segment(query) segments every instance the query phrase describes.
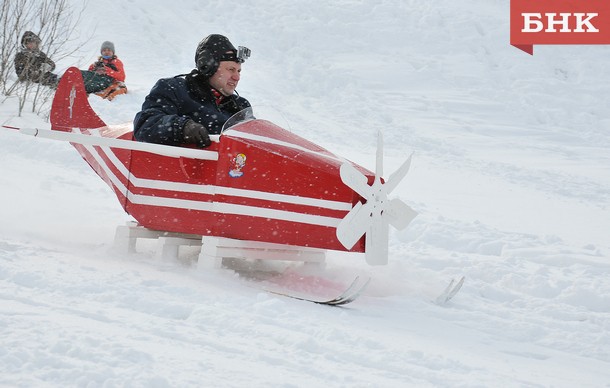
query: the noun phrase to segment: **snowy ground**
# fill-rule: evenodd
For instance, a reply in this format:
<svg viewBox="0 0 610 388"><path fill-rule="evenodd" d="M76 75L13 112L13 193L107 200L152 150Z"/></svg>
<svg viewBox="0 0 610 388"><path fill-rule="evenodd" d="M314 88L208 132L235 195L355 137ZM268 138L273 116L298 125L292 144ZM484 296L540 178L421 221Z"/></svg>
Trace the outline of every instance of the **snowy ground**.
<svg viewBox="0 0 610 388"><path fill-rule="evenodd" d="M298 134L367 167L374 168L376 130L384 129L386 175L399 166L409 152L416 152L410 174L394 193L421 213L406 231L391 234L389 266L369 269L360 256L329 255L328 275L342 281L352 273L368 273L374 278L365 295L347 308L331 308L288 299L259 291L230 271L201 273L192 261L197 252L186 252L179 262L157 259L151 245L132 256L112 251L114 228L129 220L108 188L69 145L0 130L0 386L15 387L108 387L261 386L304 387L503 386L610 387L610 67L610 46L537 46L533 57L509 46L508 2L495 0L439 1L245 1L232 4L216 0L206 2L133 0L116 4L89 2L79 33L96 28L82 55L59 63L60 68L92 62L103 40L112 40L126 66L129 93L111 103L91 97L91 104L109 124L131 121L156 79L190 71L197 42L209 33L224 33L236 44L250 46L254 55L244 66L238 91L262 110L272 111ZM37 116L15 117L16 102L10 98L0 105L0 124L49 127ZM463 275L467 280L461 292L445 307L430 302L451 278Z"/></svg>

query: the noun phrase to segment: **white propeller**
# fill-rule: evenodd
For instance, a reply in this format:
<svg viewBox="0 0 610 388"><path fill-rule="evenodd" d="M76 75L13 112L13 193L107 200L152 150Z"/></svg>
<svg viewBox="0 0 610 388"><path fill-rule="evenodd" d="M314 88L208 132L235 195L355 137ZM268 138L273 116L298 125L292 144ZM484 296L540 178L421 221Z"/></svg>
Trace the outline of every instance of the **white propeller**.
<svg viewBox="0 0 610 388"><path fill-rule="evenodd" d="M404 229L415 217L417 213L402 201L396 198L389 200L388 196L405 176L410 168L411 156L391 175L385 183L380 182L383 172L383 134L379 130L377 151L375 178L373 184L369 187L367 177L359 171L350 163L346 162L340 168L340 175L343 182L365 199L365 203L358 202L337 226L336 234L338 239L346 249L351 249L361 237L365 234L365 257L368 264L373 265L385 265L388 261L388 250L389 224L400 230Z"/></svg>

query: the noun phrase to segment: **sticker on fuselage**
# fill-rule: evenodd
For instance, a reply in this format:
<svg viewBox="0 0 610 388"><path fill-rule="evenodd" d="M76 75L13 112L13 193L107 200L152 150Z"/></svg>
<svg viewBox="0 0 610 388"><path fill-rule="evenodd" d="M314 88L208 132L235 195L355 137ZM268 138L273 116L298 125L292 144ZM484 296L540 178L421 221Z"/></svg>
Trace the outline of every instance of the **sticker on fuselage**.
<svg viewBox="0 0 610 388"><path fill-rule="evenodd" d="M246 155L242 153L240 153L232 159L231 164L231 168L229 171L229 176L236 178L243 176L244 172L241 170L245 167L246 163Z"/></svg>

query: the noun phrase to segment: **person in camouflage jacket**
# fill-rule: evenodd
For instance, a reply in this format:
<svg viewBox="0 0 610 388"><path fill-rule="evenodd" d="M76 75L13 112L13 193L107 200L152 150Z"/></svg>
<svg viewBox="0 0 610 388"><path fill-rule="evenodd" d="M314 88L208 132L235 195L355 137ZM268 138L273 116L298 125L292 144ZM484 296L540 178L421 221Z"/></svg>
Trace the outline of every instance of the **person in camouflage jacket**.
<svg viewBox="0 0 610 388"><path fill-rule="evenodd" d="M19 80L23 82L33 82L56 88L58 83L58 76L52 72L55 68L55 64L45 53L40 50L41 39L34 33L30 31L26 31L23 35L21 41L21 49L16 55L14 60L15 70Z"/></svg>

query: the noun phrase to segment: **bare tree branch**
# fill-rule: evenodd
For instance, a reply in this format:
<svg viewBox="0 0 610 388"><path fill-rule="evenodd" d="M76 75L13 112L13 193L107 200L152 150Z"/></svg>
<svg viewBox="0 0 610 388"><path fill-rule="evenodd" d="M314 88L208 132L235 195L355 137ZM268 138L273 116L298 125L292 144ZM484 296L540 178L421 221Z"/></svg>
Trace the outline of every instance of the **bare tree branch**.
<svg viewBox="0 0 610 388"><path fill-rule="evenodd" d="M0 92L6 96L17 94L19 98L19 116L23 110L27 102L31 102L33 112L48 116L48 106L54 91L45 86L27 81L19 81L16 75L13 61L17 53L21 48L21 38L25 31L31 31L37 34L42 40L43 51L55 62L72 57L74 53L79 51L93 36L93 32L88 36L78 41L73 37L88 3L83 1L81 8L76 11L72 9L68 0L44 0L35 2L30 0L1 0L0 8Z"/></svg>

